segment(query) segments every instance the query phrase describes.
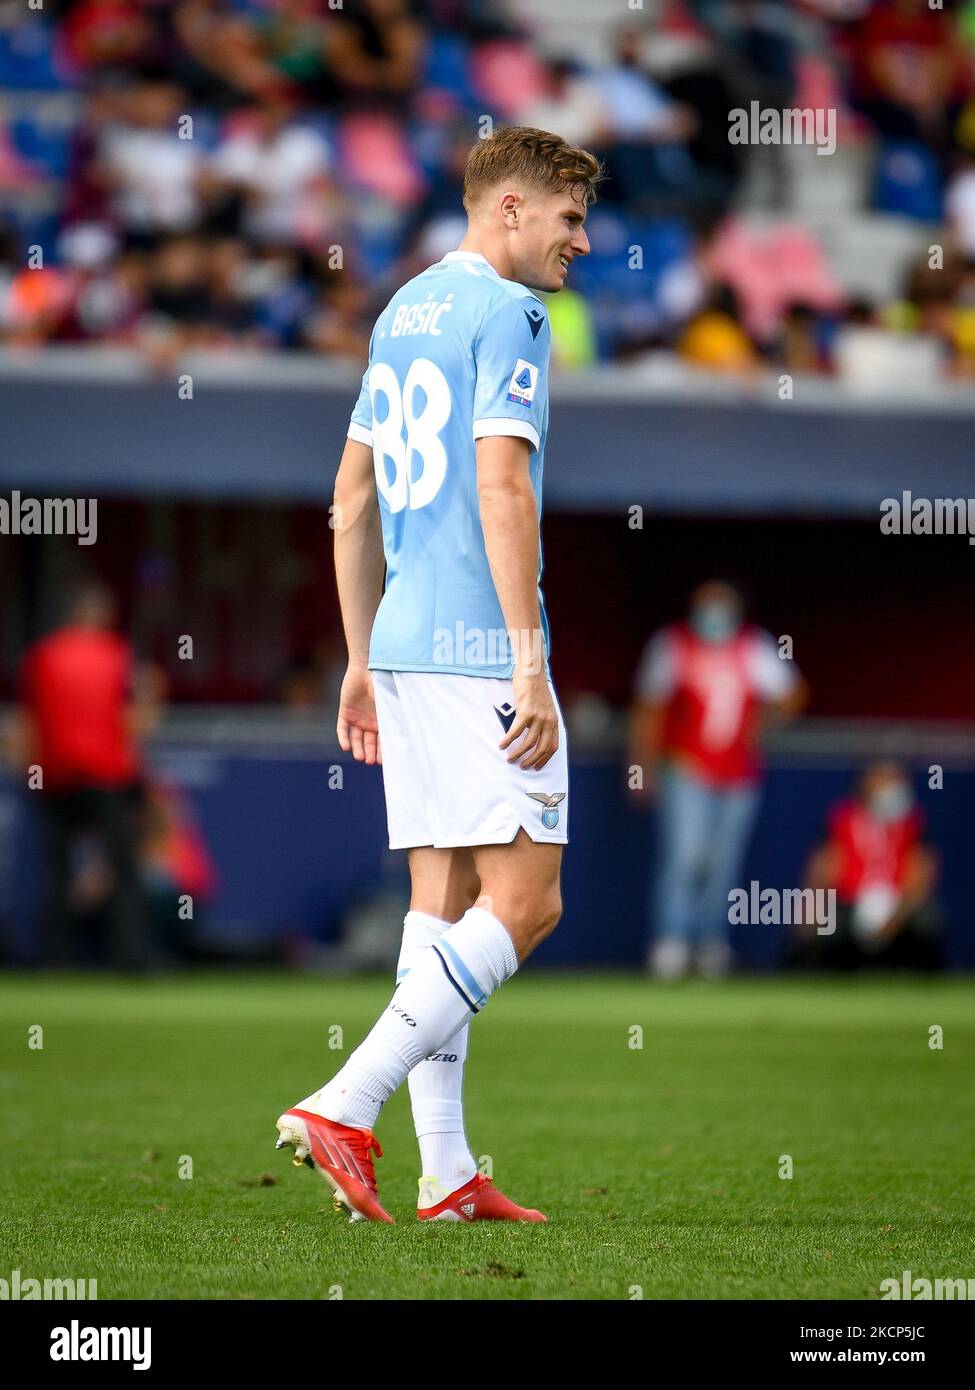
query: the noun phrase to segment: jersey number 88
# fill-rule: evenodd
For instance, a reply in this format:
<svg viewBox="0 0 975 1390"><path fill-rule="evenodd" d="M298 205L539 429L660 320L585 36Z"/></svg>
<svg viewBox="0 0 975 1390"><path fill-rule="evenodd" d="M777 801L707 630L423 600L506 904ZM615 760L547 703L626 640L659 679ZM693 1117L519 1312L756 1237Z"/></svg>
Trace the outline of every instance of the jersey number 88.
<svg viewBox="0 0 975 1390"><path fill-rule="evenodd" d="M428 505L437 495L446 476L447 456L440 434L450 416L451 402L448 384L440 368L428 358L417 358L410 364L402 390L394 370L388 363L377 363L370 369L368 383L372 406L374 463L378 488L390 511L396 513L407 507L414 510ZM415 452L422 459L422 469L416 479L411 478L410 460ZM414 413L415 394L419 387L426 398L419 414ZM383 395L387 404L385 418L380 421L377 406L377 395ZM392 480L388 473L387 459L392 466Z"/></svg>

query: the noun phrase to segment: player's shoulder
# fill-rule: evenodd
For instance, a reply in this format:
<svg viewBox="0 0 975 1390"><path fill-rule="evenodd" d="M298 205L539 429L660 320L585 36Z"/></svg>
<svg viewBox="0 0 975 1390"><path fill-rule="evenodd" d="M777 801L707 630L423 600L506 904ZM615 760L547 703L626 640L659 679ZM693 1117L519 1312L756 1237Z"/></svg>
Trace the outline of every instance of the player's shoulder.
<svg viewBox="0 0 975 1390"><path fill-rule="evenodd" d="M398 330L422 333L431 322L441 329L446 323L445 314L449 311L451 321L463 332L477 338L485 328L494 335L509 336L521 326L534 342L543 328L548 329L547 307L532 290L519 282L505 279L487 267L448 257L421 270L395 290L375 320L373 337L398 336Z"/></svg>
<svg viewBox="0 0 975 1390"><path fill-rule="evenodd" d="M546 306L533 292L521 283L496 277L487 283L477 333L490 335L517 345L523 339L527 348L547 346L550 336L550 330Z"/></svg>
<svg viewBox="0 0 975 1390"><path fill-rule="evenodd" d="M495 307L501 307L511 302L524 309L538 312L547 320L547 309L543 302L533 290L518 282L499 277L492 282L493 293L491 298Z"/></svg>

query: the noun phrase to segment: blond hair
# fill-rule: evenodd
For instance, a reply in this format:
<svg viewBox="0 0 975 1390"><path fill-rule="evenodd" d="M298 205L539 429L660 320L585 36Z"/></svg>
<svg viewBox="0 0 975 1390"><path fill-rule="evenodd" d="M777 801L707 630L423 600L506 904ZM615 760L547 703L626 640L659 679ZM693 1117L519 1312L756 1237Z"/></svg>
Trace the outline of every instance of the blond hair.
<svg viewBox="0 0 975 1390"><path fill-rule="evenodd" d="M463 185L463 205L469 213L485 190L503 181L511 180L533 185L555 192L562 190L574 194L580 188L585 207L595 201L598 187L605 175L603 167L598 159L587 151L571 145L560 136L533 127L512 126L498 128L491 137L479 141L471 151L466 162Z"/></svg>

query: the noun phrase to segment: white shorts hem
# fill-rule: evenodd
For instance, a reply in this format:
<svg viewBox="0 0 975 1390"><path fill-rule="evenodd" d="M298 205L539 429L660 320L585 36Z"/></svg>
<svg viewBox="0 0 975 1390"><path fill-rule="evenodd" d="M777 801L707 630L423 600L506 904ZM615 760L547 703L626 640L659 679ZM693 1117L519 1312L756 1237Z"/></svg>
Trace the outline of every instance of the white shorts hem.
<svg viewBox="0 0 975 1390"><path fill-rule="evenodd" d="M522 822L517 822L511 831L503 831L495 833L483 832L472 838L451 838L449 842L443 840L435 841L426 840L420 841L397 839L395 842L390 838L389 849L394 850L429 847L434 848L465 848L512 843L522 828L534 843L568 844L568 835L541 835L534 833L530 827Z"/></svg>

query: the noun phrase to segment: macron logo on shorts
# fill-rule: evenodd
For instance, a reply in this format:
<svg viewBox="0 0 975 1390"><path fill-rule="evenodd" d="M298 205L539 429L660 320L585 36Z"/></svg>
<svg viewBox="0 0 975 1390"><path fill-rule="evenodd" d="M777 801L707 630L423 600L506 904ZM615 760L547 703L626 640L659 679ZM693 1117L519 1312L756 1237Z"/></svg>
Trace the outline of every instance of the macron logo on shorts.
<svg viewBox="0 0 975 1390"><path fill-rule="evenodd" d="M494 708L505 733L509 731L517 712L509 702L506 702L500 707L495 706Z"/></svg>

